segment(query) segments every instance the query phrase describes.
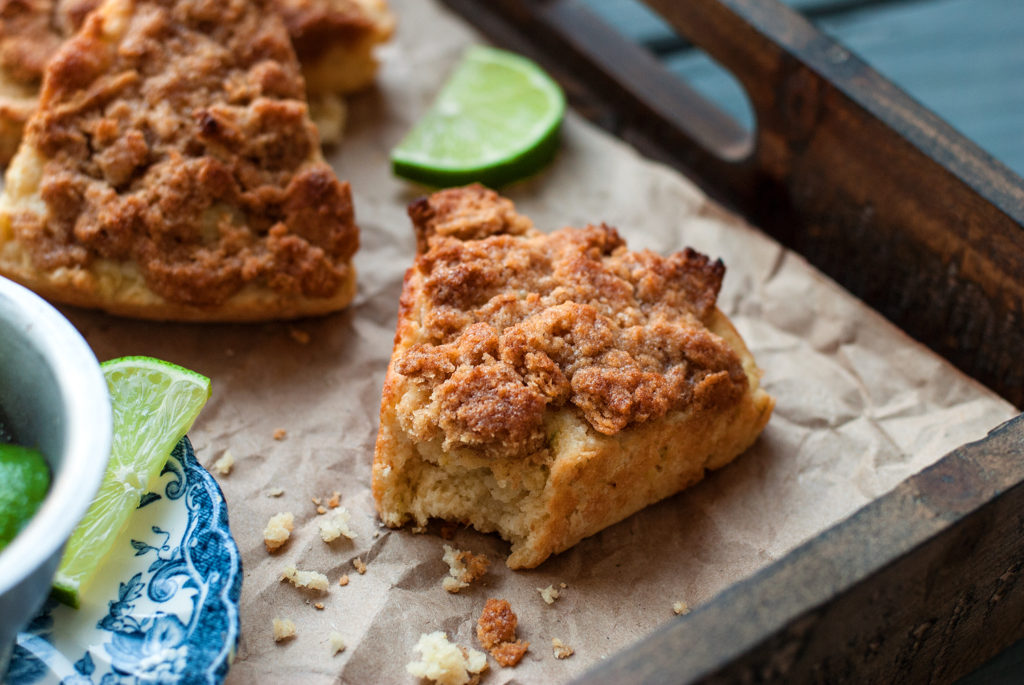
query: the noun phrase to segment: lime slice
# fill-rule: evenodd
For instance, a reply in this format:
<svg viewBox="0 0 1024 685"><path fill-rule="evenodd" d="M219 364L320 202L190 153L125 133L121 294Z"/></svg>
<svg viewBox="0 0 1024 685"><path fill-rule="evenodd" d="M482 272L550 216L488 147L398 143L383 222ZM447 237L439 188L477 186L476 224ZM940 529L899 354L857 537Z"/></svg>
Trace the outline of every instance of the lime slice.
<svg viewBox="0 0 1024 685"><path fill-rule="evenodd" d="M54 581L54 595L61 601L77 608L81 597L152 482L157 479L174 447L187 432L210 396L210 380L202 375L167 362L146 357L125 357L101 364L111 396L113 419L113 439L110 459L102 483L85 516L69 539Z"/></svg>
<svg viewBox="0 0 1024 685"><path fill-rule="evenodd" d="M477 181L490 186L497 186L533 174L552 158L557 148L559 127L565 112L565 97L558 85L531 60L505 51L475 45L468 50L429 110L390 155L395 174L430 185L444 187Z"/></svg>
<svg viewBox="0 0 1024 685"><path fill-rule="evenodd" d="M8 544L34 514L43 500L49 488L50 480L49 468L42 454L36 450L8 444L0 444L0 551Z"/></svg>

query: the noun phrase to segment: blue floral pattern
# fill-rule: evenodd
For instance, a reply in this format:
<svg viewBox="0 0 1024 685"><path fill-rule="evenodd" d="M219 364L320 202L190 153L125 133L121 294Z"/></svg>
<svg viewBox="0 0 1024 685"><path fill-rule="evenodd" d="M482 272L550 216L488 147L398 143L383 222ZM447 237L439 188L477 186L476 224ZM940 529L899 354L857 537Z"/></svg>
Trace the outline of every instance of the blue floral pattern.
<svg viewBox="0 0 1024 685"><path fill-rule="evenodd" d="M178 444L163 471L163 493L146 493L138 509L163 506L160 516L184 505L187 517L171 517L173 526L150 525L145 539L129 539L133 556L150 559L147 567L118 582L116 596L107 601L107 612L94 621L89 638L62 641L55 630L65 616L77 621L86 619L50 601L18 638L6 680L9 685L116 685L201 683L216 684L223 680L234 654L239 634L238 605L242 579L240 555L229 530L226 505L217 483L198 463L187 437Z"/></svg>

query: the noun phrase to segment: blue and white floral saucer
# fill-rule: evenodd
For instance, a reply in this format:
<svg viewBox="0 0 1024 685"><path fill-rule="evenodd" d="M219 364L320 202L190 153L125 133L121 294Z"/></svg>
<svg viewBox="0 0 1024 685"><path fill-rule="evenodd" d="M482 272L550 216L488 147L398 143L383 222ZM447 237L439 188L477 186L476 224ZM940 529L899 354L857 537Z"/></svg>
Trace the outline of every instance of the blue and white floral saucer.
<svg viewBox="0 0 1024 685"><path fill-rule="evenodd" d="M242 579L241 558L228 526L227 509L222 493L212 476L198 462L186 437L176 447L162 473L159 487L145 495L121 542L104 565L104 574L95 580L78 611L50 601L17 639L6 680L7 685L107 685L221 683L235 654L239 633L238 604Z"/></svg>

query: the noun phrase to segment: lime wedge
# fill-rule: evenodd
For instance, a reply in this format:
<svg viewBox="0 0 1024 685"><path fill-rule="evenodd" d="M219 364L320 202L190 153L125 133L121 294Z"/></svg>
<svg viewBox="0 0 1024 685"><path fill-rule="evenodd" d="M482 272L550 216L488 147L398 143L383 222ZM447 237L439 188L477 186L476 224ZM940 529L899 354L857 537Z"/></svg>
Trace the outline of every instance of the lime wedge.
<svg viewBox="0 0 1024 685"><path fill-rule="evenodd" d="M393 169L397 175L429 185L442 187L475 182L496 186L533 174L550 160L557 149L559 127L565 112L565 97L559 86L537 65L524 57L493 48L475 46L468 50L429 110L391 154Z"/></svg>
<svg viewBox="0 0 1024 685"><path fill-rule="evenodd" d="M0 444L0 551L8 544L34 514L44 499L50 485L50 471L43 455L37 450L9 444Z"/></svg>
<svg viewBox="0 0 1024 685"><path fill-rule="evenodd" d="M190 428L210 395L210 380L200 374L164 361L146 357L124 357L101 364L111 396L113 419L113 439L110 459L102 483L85 516L69 539L54 581L54 595L61 601L77 608L81 597L152 482L157 479L174 447Z"/></svg>

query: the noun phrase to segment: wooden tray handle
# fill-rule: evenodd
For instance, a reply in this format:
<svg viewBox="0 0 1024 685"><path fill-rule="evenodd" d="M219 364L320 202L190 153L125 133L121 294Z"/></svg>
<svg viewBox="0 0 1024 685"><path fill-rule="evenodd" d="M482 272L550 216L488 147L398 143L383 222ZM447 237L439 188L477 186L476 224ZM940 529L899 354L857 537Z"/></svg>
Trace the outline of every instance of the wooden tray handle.
<svg viewBox="0 0 1024 685"><path fill-rule="evenodd" d="M684 170L708 192L799 253L912 335L1020 407L1024 401L1024 216L1024 181L778 0L644 0L684 36L725 66L745 88L757 117L754 139L664 68L655 57L597 19L579 0L444 0L500 44L530 55L544 65L565 87L576 109L646 153Z"/></svg>

